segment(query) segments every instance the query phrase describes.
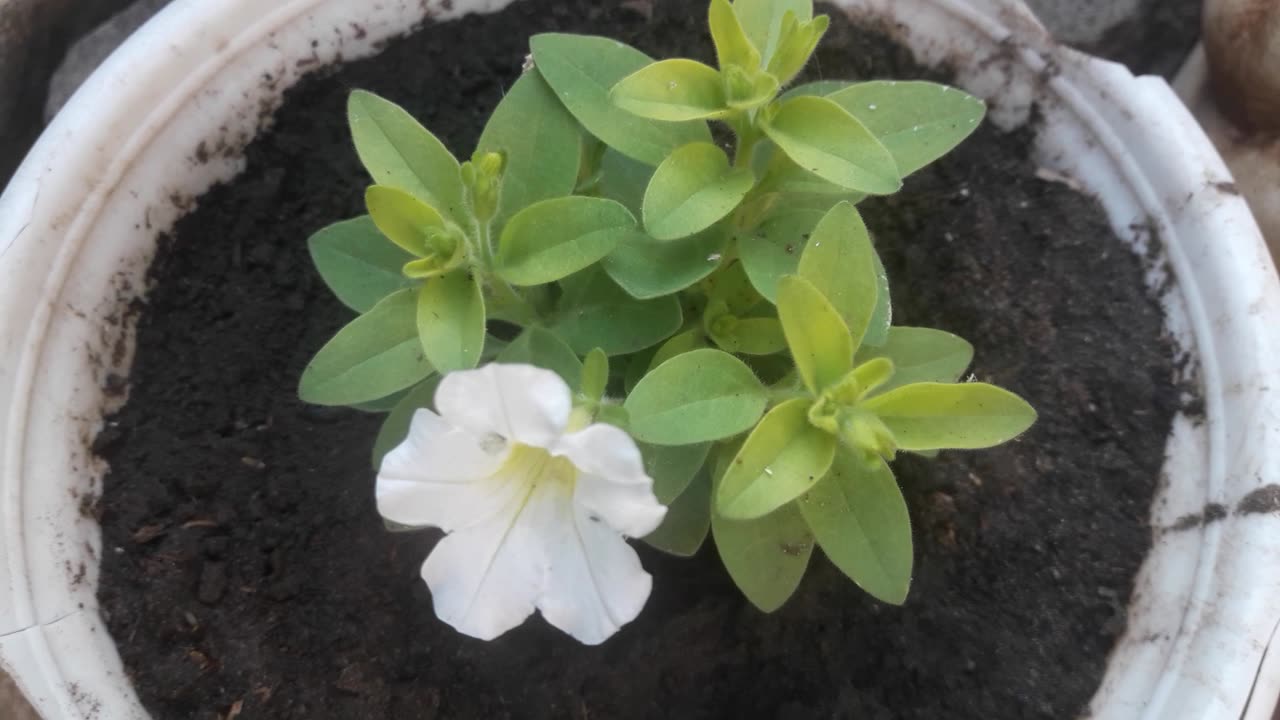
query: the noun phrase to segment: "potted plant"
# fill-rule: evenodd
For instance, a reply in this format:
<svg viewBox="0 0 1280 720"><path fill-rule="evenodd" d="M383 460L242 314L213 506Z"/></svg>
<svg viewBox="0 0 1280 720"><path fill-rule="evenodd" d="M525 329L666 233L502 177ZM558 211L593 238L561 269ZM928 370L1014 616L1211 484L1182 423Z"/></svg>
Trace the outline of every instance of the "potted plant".
<svg viewBox="0 0 1280 720"><path fill-rule="evenodd" d="M1262 651L1260 627L1272 621L1258 578L1267 578L1260 554L1234 554L1220 563L1219 543L1265 543L1273 519L1263 478L1275 461L1263 440L1269 426L1254 419L1268 416L1269 391L1230 393L1229 387L1264 387L1265 360L1276 341L1263 324L1276 299L1274 281L1258 263L1256 231L1236 198L1195 194L1183 203L1191 178L1225 178L1220 165L1186 116L1173 110L1155 111L1137 106L1146 101L1168 102L1167 88L1150 81L1135 81L1113 67L1086 62L1060 63L1061 73L1046 80L1046 58L1066 58L1066 52L1049 44L1021 14L998 16L1021 28L1014 42L989 8L973 6L958 20L952 5L922 3L882 8L850 4L854 16L875 17L889 26L911 13L911 34L905 41L925 58L951 61L958 84L991 101L995 120L1015 124L1030 99L1038 100L1045 118L1038 134L1036 157L1046 167L1042 175L1063 182L1076 182L1098 193L1119 235L1146 243L1152 234L1129 229L1135 220L1149 219L1168 249L1170 292L1164 296L1170 328L1187 348L1195 337L1192 366L1199 369L1206 412L1205 422L1199 426L1187 419L1175 421L1166 469L1169 484L1154 507L1155 549L1150 553L1130 610L1129 626L1091 708L1095 716L1133 717L1136 707L1158 715L1174 706L1203 710L1202 715L1238 713L1247 700L1248 676L1239 669L1256 665ZM100 300L120 297L123 285L110 286L113 275L126 261L133 270L114 280L141 288L142 273L153 247L146 223L161 228L180 211L170 203L167 217L146 213L146 203L129 206L131 189L155 202L178 191L178 199L194 196L216 168L229 173L235 162L219 156L219 125L228 118L189 107L176 99L152 103L151 124L124 117L102 117L100 132L120 134L122 128L136 128L133 142L125 142L125 159L99 166L88 153L75 155L82 172L115 174L90 197L82 220L72 220L65 244L52 242L67 221L56 203L78 208L84 205L84 195L52 188L72 188L39 174L42 189L37 198L33 173L49 164L48 155L60 149L54 140L45 141L5 195L4 207L22 209L2 216L23 219L4 235L16 239L5 246L6 307L15 311L5 316L4 338L25 348L5 370L6 426L6 479L12 500L21 490L21 513L14 504L5 516L27 518L21 525L6 522L9 576L15 599L3 648L4 658L47 716L86 714L97 703L100 711L119 718L142 713L122 675L114 644L101 627L94 594L100 548L117 562L139 557L133 546L160 547L167 543L198 542L207 562L195 569L198 586L215 596L218 586L219 543L190 539L213 524L230 524L228 518L193 513L180 524L155 527L130 521L145 518L146 511L127 520L105 545L96 545L96 522L67 491L92 492L88 479L102 469L87 448L104 399L118 401L132 346L125 342L113 353L118 335L101 336L102 320L120 306ZM246 98L228 88L253 86L266 97L277 97L278 85L313 64L309 58L338 50L316 40L316 29L343 28L346 57L415 21L414 13L404 9L355 10L316 4L299 16L300 8L279 11L242 36L221 45L240 18L233 7L203 8L204 17L182 17L183 26L198 20L211 32L193 39L188 58L201 72L176 60L154 70L194 78L179 96L185 100L196 86L207 102L215 96L237 99L241 110L256 106L257 97ZM210 672L213 664L229 664L228 658L205 655L200 634L221 632L206 625L202 609L171 644L181 648L190 664L158 663L174 673L175 687L186 681L184 673ZM736 632L755 633L764 627L781 650L787 646L782 622L805 623L804 617L819 617L820 599L849 602L844 596L825 597L824 590L806 593L808 599L784 608L782 621L755 614L733 621ZM273 480L259 497L268 514L254 523L253 533L267 532L278 513L295 515L310 495L327 492L317 486L303 493ZM725 597L730 588L705 585L714 565L696 561L688 575L679 575L681 565L658 562L655 606L636 623L663 614L662 577L669 575L711 592L704 597ZM432 635L442 649L457 648L463 663L491 671L502 669L520 643L495 650L455 645L458 641ZM225 449L246 472L287 473L285 457L234 442ZM677 613L633 631L629 625L617 639L639 653L664 628L677 634L686 630L672 622L694 622L699 616ZM377 696L380 692L368 666L352 663L336 671L338 688L348 696ZM794 700L796 712L809 707L805 701L825 702L840 695L843 708L869 702L857 685L820 689ZM1210 237L1203 228L1224 223L1238 227L1246 245L1208 253ZM267 417L217 416L209 442L214 444L224 425L232 435L269 424ZM1212 598L1219 606L1237 609L1248 622L1227 627L1196 614ZM909 284L907 273L894 274L895 267L926 262L929 258L900 247L885 254L890 276ZM191 155L180 157L142 140L158 129L184 139ZM179 9L171 9L151 26L152 41L166 47L178 24ZM1214 663L1214 692L1178 681L1187 674L1204 676L1187 658ZM268 700L251 692L243 700L204 710L225 715L247 711ZM137 436L119 440L108 425L96 448L111 458L114 446L136 447ZM555 636L521 628L524 642L565 652ZM265 591L276 594L281 608L292 607L288 572ZM244 272L261 272L275 261L264 253L241 256ZM210 52L238 55L244 64L216 71L207 61ZM415 696L420 705L398 705L395 694L385 694L388 710L421 712L430 707L430 698ZM1156 147L1174 138L1184 139L1191 151L1173 157L1156 152ZM448 694L453 685L443 680L434 684L444 694L435 703L456 712L461 700ZM200 486L199 472L187 473L181 495L197 497L209 490ZM89 229L120 239L121 245L80 244ZM308 356L340 315L315 325L310 337L318 343L301 351ZM581 672L582 657L568 664L545 663L542 672ZM168 165L170 184L143 181L149 169ZM1232 322L1208 323L1204 294L1214 293L1213 314L1224 313ZM155 122L179 107L198 124ZM323 526L364 522L344 516L335 504ZM944 542L948 526L923 526L930 543ZM878 217L907 223L911 216L901 208L888 207ZM979 372L1003 372L983 356L988 350L978 341ZM134 401L150 392L146 374L134 376ZM316 428L335 422L330 415L316 414L313 439L333 436ZM374 616L358 623L362 630L389 637ZM51 138L78 128L70 115L63 115ZM164 307L167 281L160 274L153 309ZM108 84L126 65L109 65L95 82ZM418 616L430 616L425 595L412 599ZM922 498L945 503L933 487L912 491ZM1209 656L1197 648L1225 645L1237 651ZM266 549L267 565L277 565L289 555ZM836 628L838 638L873 623L866 622ZM812 648L820 656L848 643L818 644ZM877 228L875 214L868 214L870 226L882 241L892 231ZM943 289L911 285L912 294L924 297ZM119 454L112 458L114 473L119 473L131 460ZM251 375L225 375L226 383L252 383ZM1115 461L1123 456L1104 444L1098 455ZM426 551L397 562L416 569ZM1205 348L1254 348L1252 352L1226 354ZM1012 486L997 474L985 478L986 485ZM336 555L317 567L349 567ZM648 676L635 667L634 687L642 687ZM233 248L225 274L239 273ZM1166 206L1152 199L1168 195L1182 204ZM927 508L920 516L929 521L946 515ZM960 203L964 186L942 196ZM105 214L94 214L98 204L110 199L121 204L107 203ZM613 713L643 712L643 705L633 705ZM225 132L235 144L238 128L230 124ZM92 358L81 349L85 340L92 340ZM618 644L611 642L601 648L603 659ZM1230 457L1224 454L1227 442L1240 449ZM159 564L152 583L168 576ZM77 169L70 165L49 172L70 174ZM44 308L30 325L30 307ZM92 88L72 103L90 102ZM455 0L451 13L471 10ZM1102 102L1103 96L1124 98L1121 104ZM280 53L290 49L297 54L283 63ZM1184 608L1191 612L1191 624L1181 623ZM1081 136L1091 138L1095 146L1072 141ZM880 654L880 662L893 663L894 654ZM1094 397L1078 400L1085 413ZM257 115L244 117L245 128L254 125ZM277 175L274 181L255 180L279 186L286 182ZM201 201L206 208L215 206L216 196ZM268 695L286 691L268 686L262 689ZM480 698L473 707L495 709ZM330 577L328 587L340 587L341 580ZM322 623L334 633L342 623ZM895 297L908 313L913 304ZM293 623L287 615L277 617L277 623ZM938 465L958 462L943 455ZM113 233L108 222L119 222L119 232ZM1109 412L1104 399L1096 413ZM1201 579L1194 582L1193 558ZM240 618L248 625L254 620L247 613ZM134 606L145 606L147 599L140 596ZM137 102L125 105L136 112L141 106ZM68 377L83 378L83 382L66 383ZM987 334L994 334L998 325L988 325ZM242 484L241 478L227 478L228 483ZM1231 412L1223 402L1239 403ZM1133 523L1143 533L1142 517ZM37 288L53 288L46 297ZM181 568L182 579L194 568ZM144 355L139 362L155 367ZM1020 47L1011 58L1007 48ZM129 620L113 615L112 623ZM949 527L963 535L965 527ZM433 686L420 680L414 687ZM270 422L286 423L283 415ZM585 689L584 697L599 698ZM128 604L113 606L127 612ZM81 561L85 570L77 581ZM335 645L339 655L349 651ZM298 618L305 628L309 618ZM770 683L761 675L762 688ZM152 585L159 596L161 584Z"/></svg>

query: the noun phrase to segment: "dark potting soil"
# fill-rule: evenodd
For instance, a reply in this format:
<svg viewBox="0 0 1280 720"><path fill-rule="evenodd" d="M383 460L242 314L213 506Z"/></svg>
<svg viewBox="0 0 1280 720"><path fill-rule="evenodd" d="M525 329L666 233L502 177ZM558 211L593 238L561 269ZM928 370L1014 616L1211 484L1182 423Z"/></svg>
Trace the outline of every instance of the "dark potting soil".
<svg viewBox="0 0 1280 720"><path fill-rule="evenodd" d="M1005 134L987 126L952 156L913 177L899 196L865 204L893 280L897 321L946 328L976 342L975 375L1019 391L1040 410L1040 422L1023 439L1000 449L897 463L914 521L918 562L912 594L903 608L881 605L861 593L817 553L797 595L775 615L760 614L737 593L709 543L692 561L666 557L637 543L656 588L641 617L601 647L583 647L536 619L489 644L461 636L435 618L418 570L438 533L388 534L374 509L368 451L379 417L302 405L293 394L303 364L349 317L312 270L304 242L310 231L360 212L365 178L350 147L342 108L350 88L367 88L405 104L461 156L470 153L484 117L519 71L531 33L547 30L609 33L659 56L709 56L701 3L525 0L503 13L427 28L374 58L308 79L292 90L273 127L248 149L248 170L237 181L211 190L160 249L140 329L130 400L97 442L111 469L99 507L105 536L100 604L144 704L161 720L226 717L311 719L504 718L1067 718L1084 711L1124 621L1133 578L1151 541L1147 518L1177 397L1159 306L1144 293L1141 262L1118 246L1097 204L1061 185L1036 179L1026 131ZM837 20L812 72L834 77L931 76L886 39Z"/></svg>

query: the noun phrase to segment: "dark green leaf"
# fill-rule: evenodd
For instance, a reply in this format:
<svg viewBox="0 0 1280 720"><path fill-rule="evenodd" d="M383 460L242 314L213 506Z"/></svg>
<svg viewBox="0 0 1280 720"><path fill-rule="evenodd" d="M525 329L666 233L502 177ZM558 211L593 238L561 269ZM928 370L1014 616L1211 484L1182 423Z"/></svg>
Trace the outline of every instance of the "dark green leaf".
<svg viewBox="0 0 1280 720"><path fill-rule="evenodd" d="M414 258L387 240L379 231L368 215L330 225L313 234L308 242L311 256L321 276L340 301L357 312L367 312L379 301L396 291L410 286L413 282L402 274L401 267Z"/></svg>
<svg viewBox="0 0 1280 720"><path fill-rule="evenodd" d="M620 42L601 37L560 34L541 34L531 38L530 43L536 65L563 104L589 132L623 154L655 167L676 148L689 143L710 140L710 132L704 122L669 123L643 119L618 107L609 99L609 91L620 80L652 62L648 56Z"/></svg>
<svg viewBox="0 0 1280 720"><path fill-rule="evenodd" d="M304 402L320 405L348 405L377 400L414 385L435 371L423 354L415 320L416 292L410 288L392 294L346 326L320 350L302 373L298 393Z"/></svg>

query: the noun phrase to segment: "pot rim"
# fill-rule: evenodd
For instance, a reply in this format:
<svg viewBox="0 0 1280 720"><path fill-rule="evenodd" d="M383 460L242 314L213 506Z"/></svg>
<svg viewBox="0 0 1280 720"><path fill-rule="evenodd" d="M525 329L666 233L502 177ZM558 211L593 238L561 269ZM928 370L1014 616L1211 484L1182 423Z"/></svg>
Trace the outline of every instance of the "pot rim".
<svg viewBox="0 0 1280 720"><path fill-rule="evenodd" d="M103 550L96 520L81 515L68 493L93 493L105 469L89 450L105 412L124 400L103 390L110 376L125 376L131 357L131 321L118 315L122 299L139 294L157 236L198 193L241 169L237 150L254 134L261 115L300 74L332 60L373 54L379 43L430 15L438 19L501 8L512 0L395 0L366 8L338 0L291 0L265 15L253 0L177 0L122 45L58 114L0 197L0 377L0 594L0 658L45 717L145 718L96 607L97 559ZM1175 280L1163 296L1172 334L1189 354L1187 379L1199 382L1207 414L1201 423L1183 414L1169 439L1166 487L1152 512L1155 547L1138 579L1128 625L1089 712L1096 718L1240 718L1280 615L1280 506L1245 512L1280 471L1280 284L1256 225L1213 147L1164 82L1059 47L1017 0L838 0L851 14L878 16L926 61L958 63L960 84L994 102L993 119L1015 125L1038 103L1044 117L1037 154L1042 163L1099 194L1120 237L1136 249L1166 252L1147 278L1154 287ZM1226 516L1175 532L1177 520L1221 507ZM1135 221L1159 234L1162 244L1130 228Z"/></svg>

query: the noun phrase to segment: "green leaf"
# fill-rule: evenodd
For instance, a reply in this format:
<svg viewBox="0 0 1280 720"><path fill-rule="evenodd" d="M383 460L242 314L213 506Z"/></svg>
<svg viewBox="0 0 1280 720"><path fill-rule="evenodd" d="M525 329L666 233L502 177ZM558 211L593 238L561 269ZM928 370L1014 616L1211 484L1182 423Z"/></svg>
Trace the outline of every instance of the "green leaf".
<svg viewBox="0 0 1280 720"><path fill-rule="evenodd" d="M600 180L594 191L601 197L611 199L622 204L637 217L641 217L644 194L656 168L628 157L610 147L604 151L600 165Z"/></svg>
<svg viewBox="0 0 1280 720"><path fill-rule="evenodd" d="M653 492L661 504L669 504L683 494L699 470L705 464L712 444L708 443L674 446L655 445L644 443L638 443L644 462L645 471L654 481Z"/></svg>
<svg viewBox="0 0 1280 720"><path fill-rule="evenodd" d="M609 362L608 357L600 348L596 348L587 354L583 362L581 374L581 382L578 386L585 397L592 402L598 402L603 398L609 379Z"/></svg>
<svg viewBox="0 0 1280 720"><path fill-rule="evenodd" d="M422 258L435 252L429 238L428 229L444 229L444 219L436 210L408 192L389 186L374 185L366 189L365 200L370 216L380 232L398 246L415 257Z"/></svg>
<svg viewBox="0 0 1280 720"><path fill-rule="evenodd" d="M829 26L829 17L819 16L808 22L800 22L793 17L790 21L784 21L781 39L775 53L768 64L767 70L782 85L790 83L800 72L810 59Z"/></svg>
<svg viewBox="0 0 1280 720"><path fill-rule="evenodd" d="M879 254L873 252L873 259L877 282L877 301L862 342L862 347L878 347L884 345L887 341L891 327L892 317L891 298L888 277Z"/></svg>
<svg viewBox="0 0 1280 720"><path fill-rule="evenodd" d="M442 373L473 368L478 364L485 341L485 309L483 295L478 284L468 272L458 271L431 279L421 288L418 299L417 324L422 348L430 362Z"/></svg>
<svg viewBox="0 0 1280 720"><path fill-rule="evenodd" d="M367 413L376 413L378 414L390 412L406 396L410 389L405 389L380 399L354 404L347 407Z"/></svg>
<svg viewBox="0 0 1280 720"><path fill-rule="evenodd" d="M678 330L682 322L682 313L678 299L670 296L648 300L638 300L630 296L603 272L591 270L583 279L568 283L561 301L561 311L551 328L581 356L598 346L610 356L632 353L654 345Z"/></svg>
<svg viewBox="0 0 1280 720"><path fill-rule="evenodd" d="M861 406L876 414L891 431L899 449L911 451L946 449L978 449L991 447L1013 439L1030 427L1036 419L1036 411L1017 395L998 387L982 383L943 384L939 383L915 383L869 398Z"/></svg>
<svg viewBox="0 0 1280 720"><path fill-rule="evenodd" d="M892 156L860 122L840 106L828 99L809 96L799 96L779 105L763 126L766 134L776 145L801 167L828 181L856 191L872 194L892 194L901 188L901 178Z"/></svg>
<svg viewBox="0 0 1280 720"><path fill-rule="evenodd" d="M608 199L577 196L569 196L542 201L522 210L512 217L501 235L497 255L498 275L515 285L528 286L552 282L589 267L612 252L624 239L638 231L636 220L623 205Z"/></svg>
<svg viewBox="0 0 1280 720"><path fill-rule="evenodd" d="M807 419L811 399L797 398L785 402L770 410L751 433L737 454L726 468L715 498L716 511L727 519L748 520L764 516L791 502L809 490L824 476L831 465L837 443L836 437L811 425Z"/></svg>
<svg viewBox="0 0 1280 720"><path fill-rule="evenodd" d="M494 220L494 228L502 228L508 219L522 209L543 200L570 195L576 186L582 151L581 134L577 121L569 114L537 69L525 72L507 92L490 117L477 145L479 152L501 152L505 159L498 216Z"/></svg>
<svg viewBox="0 0 1280 720"><path fill-rule="evenodd" d="M862 589L883 602L900 605L905 601L910 587L913 561L911 525L906 503L889 467L879 460L873 469L841 448L827 476L799 501L799 508L819 544L829 559Z"/></svg>
<svg viewBox="0 0 1280 720"><path fill-rule="evenodd" d="M799 22L809 22L812 18L812 0L735 0L733 8L746 34L760 54L764 64L768 64L776 52L781 39L781 32L785 15L789 10Z"/></svg>
<svg viewBox="0 0 1280 720"><path fill-rule="evenodd" d="M668 505L668 510L662 524L652 533L643 539L646 543L664 552L681 557L691 557L697 553L708 535L711 521L711 481L707 472L697 474L686 491Z"/></svg>
<svg viewBox="0 0 1280 720"><path fill-rule="evenodd" d="M651 362L657 352L666 345L659 346L655 345L625 357L626 368L623 374L623 384L625 393L630 394L642 378L651 368ZM680 335L678 335L667 341L667 345Z"/></svg>
<svg viewBox="0 0 1280 720"><path fill-rule="evenodd" d="M731 355L718 350L704 349L681 354L663 363L640 380L625 402L625 406L630 414L632 435L639 441L661 445L686 445L730 437L751 428L762 415L768 400L766 390L748 367Z"/></svg>
<svg viewBox="0 0 1280 720"><path fill-rule="evenodd" d="M801 257L799 265L799 275L809 281L831 304L843 320L850 334L854 348L859 347L870 323L877 301L877 282L874 258L875 254L868 231L858 211L849 203L841 203L833 208L815 228Z"/></svg>
<svg viewBox="0 0 1280 720"><path fill-rule="evenodd" d="M793 211L785 210L769 218L756 230L739 237L739 251L744 269L752 284L760 294L776 304L779 280L784 276L796 273L808 238L817 224L825 215L821 212L802 209Z"/></svg>
<svg viewBox="0 0 1280 720"><path fill-rule="evenodd" d="M960 337L944 331L927 328L899 326L889 329L886 344L877 348L863 348L857 355L857 362L861 363L876 357L886 357L894 363L895 371L892 379L877 391L883 392L906 385L925 382L951 383L959 379L972 361L974 351L972 345Z"/></svg>
<svg viewBox="0 0 1280 720"><path fill-rule="evenodd" d="M773 147L767 147L765 152L758 153L758 157L767 158L764 168L764 175L757 188L757 194L764 196L768 194L781 194L785 196L782 200L773 199L773 206L781 205L790 210L795 210L798 197L804 202L806 208L825 212L842 200L855 203L863 199L865 195L827 181L797 165L789 156Z"/></svg>
<svg viewBox="0 0 1280 720"><path fill-rule="evenodd" d="M385 239L367 215L329 225L313 234L308 241L309 251L319 274L340 301L357 312L366 312L379 301L396 291L410 286L413 282L402 274L401 268L414 258Z"/></svg>
<svg viewBox="0 0 1280 720"><path fill-rule="evenodd" d="M678 58L659 61L646 66L625 77L612 88L609 96L619 108L644 118L667 122L678 122L720 117L728 112L724 84L718 71L704 64L688 59Z"/></svg>
<svg viewBox="0 0 1280 720"><path fill-rule="evenodd" d="M320 405L350 405L379 399L411 386L427 377L435 369L422 353L415 320L416 291L405 289L392 294L346 326L320 350L304 370L299 383L299 396L305 402Z"/></svg>
<svg viewBox="0 0 1280 720"><path fill-rule="evenodd" d="M643 216L645 228L657 240L674 240L692 235L711 226L734 210L754 185L754 177L750 170L743 168L733 169L724 151L710 143L692 143L678 149L659 166L646 190L643 202Z"/></svg>
<svg viewBox="0 0 1280 720"><path fill-rule="evenodd" d="M708 327L707 333L721 349L731 353L749 355L769 355L780 352L788 347L780 322L773 318L753 318L737 318L728 331L724 331L717 328Z"/></svg>
<svg viewBox="0 0 1280 720"><path fill-rule="evenodd" d="M736 66L727 66L722 73L722 80L726 89L726 101L729 108L735 111L752 111L772 101L777 95L779 88L778 80L773 76L762 71L748 71Z"/></svg>
<svg viewBox="0 0 1280 720"><path fill-rule="evenodd" d="M376 184L394 187L409 192L461 225L468 225L458 162L443 144L400 106L365 91L357 90L350 94L348 104L348 118L357 154Z"/></svg>
<svg viewBox="0 0 1280 720"><path fill-rule="evenodd" d="M670 359L678 355L707 347L703 332L697 329L691 329L672 337L660 346L647 365L647 371L655 368Z"/></svg>
<svg viewBox="0 0 1280 720"><path fill-rule="evenodd" d="M608 38L563 34L541 34L530 38L530 44L536 65L561 102L590 133L625 155L655 167L676 148L691 142L711 140L709 129L704 122L668 123L646 120L615 106L609 98L609 91L620 80L652 62L651 58L629 46Z"/></svg>
<svg viewBox="0 0 1280 720"><path fill-rule="evenodd" d="M386 454L405 440L414 414L419 409L433 407L434 395L443 377L437 374L416 385L403 395L385 419L375 440L372 452L372 463L375 471L379 469Z"/></svg>
<svg viewBox="0 0 1280 720"><path fill-rule="evenodd" d="M904 177L940 158L963 141L978 127L986 112L986 106L982 101L961 91L931 82L876 81L856 84L826 96L830 100L838 104L859 120L893 156L900 174Z"/></svg>
<svg viewBox="0 0 1280 720"><path fill-rule="evenodd" d="M538 327L531 327L524 330L520 335L498 354L496 360L501 363L518 363L529 364L556 372L570 387L576 389L581 387L580 383L583 373L583 366L578 356L564 341L548 330Z"/></svg>
<svg viewBox="0 0 1280 720"><path fill-rule="evenodd" d="M837 80L817 80L793 87L780 96L778 100L785 101L800 96L813 96L824 97L853 85L851 81Z"/></svg>
<svg viewBox="0 0 1280 720"><path fill-rule="evenodd" d="M791 503L764 517L746 521L727 520L712 510L711 527L718 551L728 573L749 601L763 612L772 612L778 609L793 595L805 573L814 545L814 538L795 503Z"/></svg>
<svg viewBox="0 0 1280 720"><path fill-rule="evenodd" d="M761 56L746 34L729 0L712 0L708 11L708 23L716 50L719 67L723 69L731 65L750 70L761 68Z"/></svg>
<svg viewBox="0 0 1280 720"><path fill-rule="evenodd" d="M703 282L701 286L707 297L709 304L722 303L733 314L742 315L759 305L763 298L752 285L740 261L732 260Z"/></svg>
<svg viewBox="0 0 1280 720"><path fill-rule="evenodd" d="M725 227L714 226L691 237L668 242L658 242L641 233L634 233L625 238L613 252L602 261L602 267L614 281L633 297L647 299L669 295L689 287L710 275L717 267L730 239Z"/></svg>
<svg viewBox="0 0 1280 720"><path fill-rule="evenodd" d="M778 289L778 309L785 335L799 374L808 389L816 394L838 381L852 369L854 349L849 331L833 306L810 282L799 276L786 276L780 281Z"/></svg>

